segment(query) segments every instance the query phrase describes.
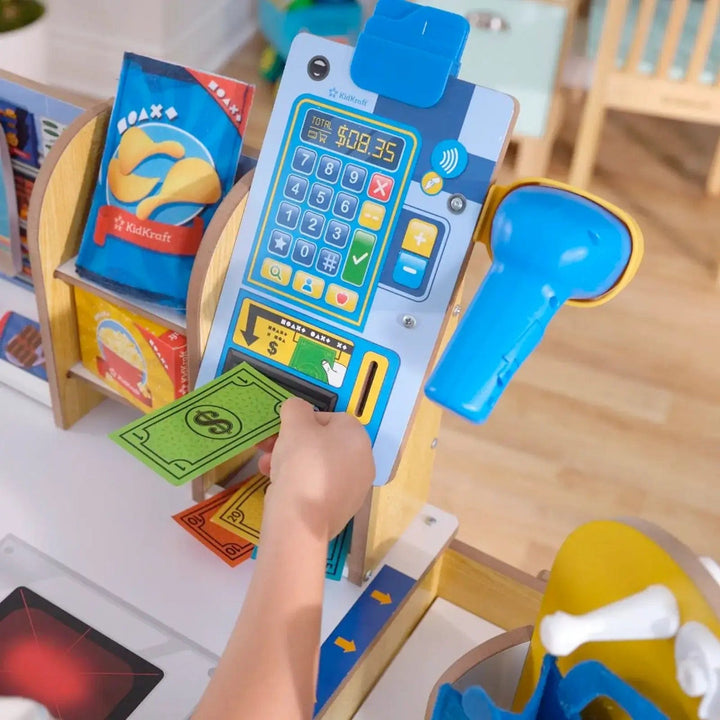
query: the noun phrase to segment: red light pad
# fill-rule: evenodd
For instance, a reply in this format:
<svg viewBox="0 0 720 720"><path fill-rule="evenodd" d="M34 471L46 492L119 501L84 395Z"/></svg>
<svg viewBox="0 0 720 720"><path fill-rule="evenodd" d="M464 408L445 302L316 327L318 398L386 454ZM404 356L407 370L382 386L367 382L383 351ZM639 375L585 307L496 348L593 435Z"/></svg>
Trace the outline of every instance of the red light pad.
<svg viewBox="0 0 720 720"><path fill-rule="evenodd" d="M0 696L19 696L37 701L59 720L126 720L164 677L161 670L25 587L19 587L0 603Z"/></svg>

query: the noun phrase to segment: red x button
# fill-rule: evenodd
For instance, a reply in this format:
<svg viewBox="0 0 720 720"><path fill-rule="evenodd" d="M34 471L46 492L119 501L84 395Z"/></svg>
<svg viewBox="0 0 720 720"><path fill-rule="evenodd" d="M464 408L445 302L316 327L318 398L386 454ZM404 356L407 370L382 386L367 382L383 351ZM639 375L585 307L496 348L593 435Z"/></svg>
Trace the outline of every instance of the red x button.
<svg viewBox="0 0 720 720"><path fill-rule="evenodd" d="M394 183L393 179L378 173L374 173L371 178L368 190L368 195L372 198L386 203L390 198L393 189Z"/></svg>

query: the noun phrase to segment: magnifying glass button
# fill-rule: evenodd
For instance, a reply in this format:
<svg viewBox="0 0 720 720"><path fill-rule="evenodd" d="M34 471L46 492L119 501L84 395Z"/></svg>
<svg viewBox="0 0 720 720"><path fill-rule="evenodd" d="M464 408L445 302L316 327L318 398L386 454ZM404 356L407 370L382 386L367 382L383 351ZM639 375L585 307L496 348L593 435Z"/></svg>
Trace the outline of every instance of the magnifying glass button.
<svg viewBox="0 0 720 720"><path fill-rule="evenodd" d="M266 258L263 263L261 269L261 276L266 279L274 283L285 286L289 284L293 270L287 265L271 258Z"/></svg>

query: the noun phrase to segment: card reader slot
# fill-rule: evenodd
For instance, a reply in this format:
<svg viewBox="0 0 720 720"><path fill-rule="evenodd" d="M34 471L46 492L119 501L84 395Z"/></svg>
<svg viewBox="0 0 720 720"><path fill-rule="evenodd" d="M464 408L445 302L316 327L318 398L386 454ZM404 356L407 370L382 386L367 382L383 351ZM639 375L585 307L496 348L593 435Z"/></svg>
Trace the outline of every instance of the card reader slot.
<svg viewBox="0 0 720 720"><path fill-rule="evenodd" d="M261 361L256 358L231 348L228 352L223 372L228 371L242 362L246 362L267 377L296 396L310 402L318 411L329 412L334 411L338 400L337 394L313 384L275 367Z"/></svg>
<svg viewBox="0 0 720 720"><path fill-rule="evenodd" d="M365 411L368 402L369 396L373 386L373 382L378 369L378 363L375 361L371 361L369 365L364 385L359 397L358 404L355 410L355 416L362 417Z"/></svg>
<svg viewBox="0 0 720 720"><path fill-rule="evenodd" d="M363 358L351 396L348 410L359 419L365 425L369 424L375 412L383 385L388 372L389 364L388 359L378 353L368 352Z"/></svg>

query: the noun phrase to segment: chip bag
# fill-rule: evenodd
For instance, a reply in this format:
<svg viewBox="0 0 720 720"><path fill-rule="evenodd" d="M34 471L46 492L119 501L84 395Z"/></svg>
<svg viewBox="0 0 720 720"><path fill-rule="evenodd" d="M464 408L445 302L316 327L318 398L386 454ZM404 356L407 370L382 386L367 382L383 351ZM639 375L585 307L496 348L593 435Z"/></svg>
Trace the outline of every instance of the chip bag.
<svg viewBox="0 0 720 720"><path fill-rule="evenodd" d="M236 180L246 123L254 94L254 86L239 81L132 54L126 52L109 126L99 176L76 264L79 275L127 295L184 309L193 262L204 232L217 207Z"/></svg>

